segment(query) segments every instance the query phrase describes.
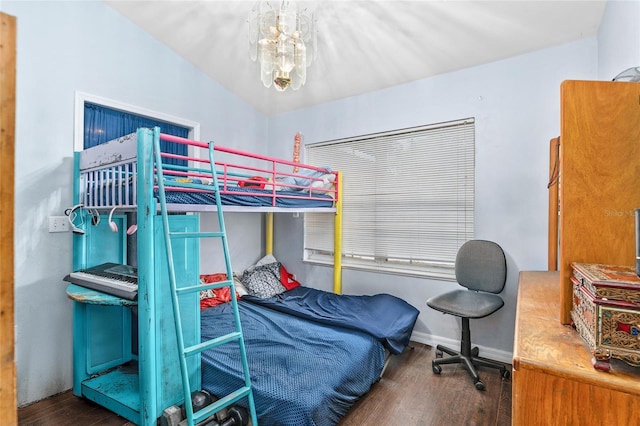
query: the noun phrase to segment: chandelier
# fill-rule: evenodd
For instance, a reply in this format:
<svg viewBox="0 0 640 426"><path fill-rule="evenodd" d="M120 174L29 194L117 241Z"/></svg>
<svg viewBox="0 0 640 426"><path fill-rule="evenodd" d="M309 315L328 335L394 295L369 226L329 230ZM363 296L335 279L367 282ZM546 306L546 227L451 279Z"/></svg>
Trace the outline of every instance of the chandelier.
<svg viewBox="0 0 640 426"><path fill-rule="evenodd" d="M299 2L283 0L277 9L268 1L257 1L250 12L249 21L249 47L251 59L260 63L261 82L268 88L273 84L278 91L283 91L290 87L294 90L298 90L306 81L306 70L315 57L317 36L314 10L308 6L310 2Z"/></svg>

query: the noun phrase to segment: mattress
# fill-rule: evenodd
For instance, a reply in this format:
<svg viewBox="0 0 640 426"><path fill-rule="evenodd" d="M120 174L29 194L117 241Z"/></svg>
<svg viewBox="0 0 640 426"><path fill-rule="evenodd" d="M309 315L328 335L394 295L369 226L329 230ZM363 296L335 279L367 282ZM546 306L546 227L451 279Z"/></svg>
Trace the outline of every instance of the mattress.
<svg viewBox="0 0 640 426"><path fill-rule="evenodd" d="M376 338L360 331L326 325L304 319L240 300L238 303L258 420L263 425L284 425L299 426L308 425L327 426L337 424L353 404L379 380L385 361L384 347ZM222 396L232 392L244 385L239 348L237 344L226 344L202 353L202 387L214 395ZM231 303L226 303L201 311L201 339L207 340L234 330ZM239 405L246 404L246 400L240 400Z"/></svg>

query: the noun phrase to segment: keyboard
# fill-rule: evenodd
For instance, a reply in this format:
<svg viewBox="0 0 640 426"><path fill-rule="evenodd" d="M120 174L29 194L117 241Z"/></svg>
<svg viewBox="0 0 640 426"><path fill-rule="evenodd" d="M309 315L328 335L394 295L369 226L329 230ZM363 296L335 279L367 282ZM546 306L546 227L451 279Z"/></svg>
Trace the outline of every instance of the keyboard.
<svg viewBox="0 0 640 426"><path fill-rule="evenodd" d="M137 276L137 268L131 266L112 263L105 263L94 267L70 273L63 279L65 281L105 293L130 300L136 300L138 291Z"/></svg>

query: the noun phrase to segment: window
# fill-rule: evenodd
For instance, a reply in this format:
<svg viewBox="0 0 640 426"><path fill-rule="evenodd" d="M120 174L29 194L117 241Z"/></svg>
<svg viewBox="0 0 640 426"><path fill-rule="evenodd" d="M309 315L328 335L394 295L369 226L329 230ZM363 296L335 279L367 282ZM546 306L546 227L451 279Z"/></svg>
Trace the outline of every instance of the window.
<svg viewBox="0 0 640 426"><path fill-rule="evenodd" d="M460 246L466 241L474 237L475 137L474 118L459 121L313 144L306 147L307 163L343 171L343 266L347 267L444 279L454 279L455 257ZM331 264L333 253L333 217L325 214L305 213L305 261Z"/></svg>
<svg viewBox="0 0 640 426"><path fill-rule="evenodd" d="M163 132L196 140L200 139L200 124L192 121L101 97L81 92L76 92L75 99L75 114L74 151L80 151L86 148L136 131L137 127L160 126ZM105 126L104 120L111 119L105 115L90 116L97 112L103 112L116 118L120 115L121 123L114 126L110 124Z"/></svg>

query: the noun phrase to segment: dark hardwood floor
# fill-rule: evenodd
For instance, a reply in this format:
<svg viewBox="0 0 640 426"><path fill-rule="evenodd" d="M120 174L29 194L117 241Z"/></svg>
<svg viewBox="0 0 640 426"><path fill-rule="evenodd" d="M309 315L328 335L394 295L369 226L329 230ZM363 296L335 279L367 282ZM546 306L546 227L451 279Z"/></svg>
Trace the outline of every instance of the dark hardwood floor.
<svg viewBox="0 0 640 426"><path fill-rule="evenodd" d="M407 349L403 354L393 357L382 378L349 412L340 422L340 426L382 425L423 426L431 425L498 426L511 425L511 379L502 379L498 369L480 368L478 372L486 387L486 391L478 391L469 375L461 365L445 365L441 374L437 375L432 372L431 361L435 355L435 348L412 342L413 349Z"/></svg>
<svg viewBox="0 0 640 426"><path fill-rule="evenodd" d="M486 386L486 391L476 390L471 379L461 366L445 366L441 375L434 375L431 369L431 363L436 351L429 346L414 343L402 354L392 358L382 378L350 411L338 426L375 426L479 425L504 426L511 425L511 380L501 378L498 370L483 368L478 369L480 376ZM128 421L93 403L76 397L68 391L17 410L19 425L48 426L132 425Z"/></svg>

